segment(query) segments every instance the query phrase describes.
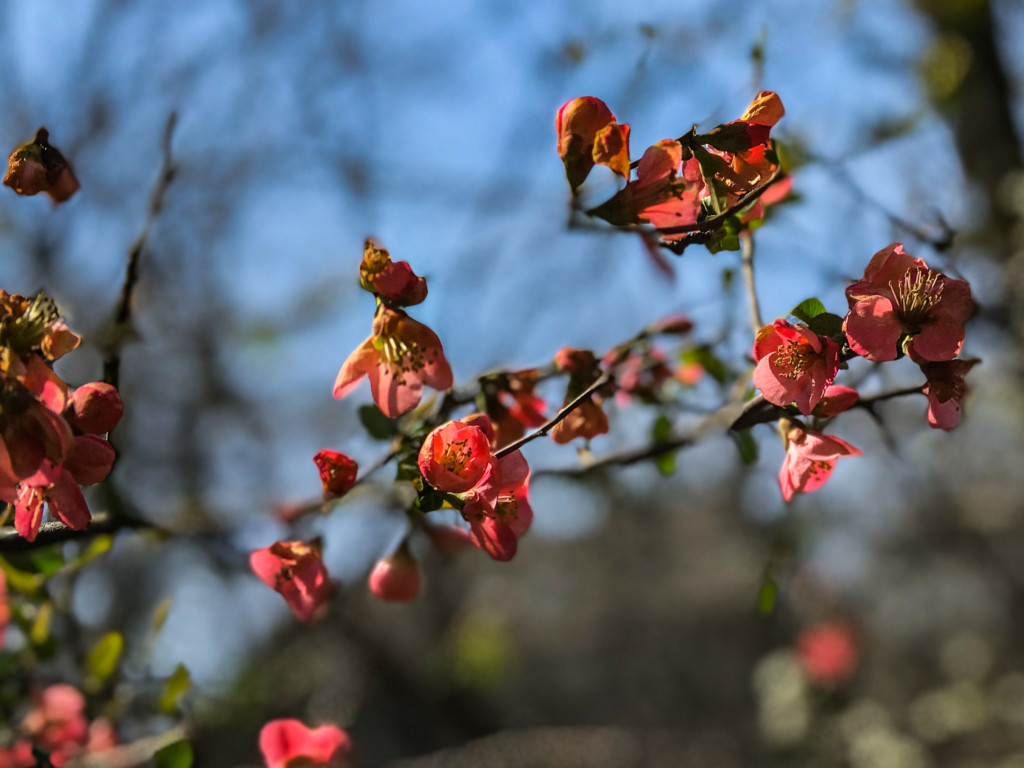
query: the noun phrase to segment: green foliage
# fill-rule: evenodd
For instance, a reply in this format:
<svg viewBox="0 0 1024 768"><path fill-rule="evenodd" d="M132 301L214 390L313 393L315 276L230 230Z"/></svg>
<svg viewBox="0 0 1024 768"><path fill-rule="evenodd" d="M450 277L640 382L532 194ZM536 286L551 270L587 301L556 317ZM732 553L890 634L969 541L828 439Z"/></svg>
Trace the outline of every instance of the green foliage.
<svg viewBox="0 0 1024 768"><path fill-rule="evenodd" d="M724 384L727 379L727 372L722 362L708 346L702 346L690 349L683 352L680 358L680 362L684 364L696 363L703 367L706 372L719 383Z"/></svg>
<svg viewBox="0 0 1024 768"><path fill-rule="evenodd" d="M184 740L180 740L169 745L157 751L153 756L155 768L191 768L194 757L192 749L189 743Z"/></svg>
<svg viewBox="0 0 1024 768"><path fill-rule="evenodd" d="M360 421L370 436L379 440L390 440L399 432L394 421L386 416L376 405L369 404L359 407L358 412Z"/></svg>
<svg viewBox="0 0 1024 768"><path fill-rule="evenodd" d="M816 298L808 298L799 304L791 310L790 314L797 319L804 323L809 325L814 318L826 312L826 309L820 300Z"/></svg>
<svg viewBox="0 0 1024 768"><path fill-rule="evenodd" d="M652 441L656 444L667 442L672 432L672 421L664 415L660 415L653 425L651 431ZM674 451L662 453L655 460L655 464L659 472L664 476L671 476L674 472L676 468L676 455Z"/></svg>
<svg viewBox="0 0 1024 768"><path fill-rule="evenodd" d="M749 465L755 464L758 460L759 456L759 447L756 440L752 435L750 428L737 431L731 431L730 434L738 450L740 457L744 464Z"/></svg>
<svg viewBox="0 0 1024 768"><path fill-rule="evenodd" d="M165 714L173 714L178 708L182 697L191 689L192 683L189 671L183 664L179 663L164 685L164 689L158 704L158 709Z"/></svg>
<svg viewBox="0 0 1024 768"><path fill-rule="evenodd" d="M106 634L95 644L88 654L85 661L85 687L87 691L94 693L100 690L105 682L109 679L116 669L124 648L124 639L121 633L115 631Z"/></svg>

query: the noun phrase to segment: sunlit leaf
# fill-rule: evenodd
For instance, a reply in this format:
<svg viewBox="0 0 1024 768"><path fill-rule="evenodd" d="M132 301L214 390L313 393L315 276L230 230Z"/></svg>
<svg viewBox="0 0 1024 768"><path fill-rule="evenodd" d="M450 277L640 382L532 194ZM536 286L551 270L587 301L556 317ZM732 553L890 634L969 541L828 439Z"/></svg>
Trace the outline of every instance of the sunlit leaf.
<svg viewBox="0 0 1024 768"><path fill-rule="evenodd" d="M191 768L194 757L192 748L187 741L182 740L173 743L159 750L154 754L153 758L156 768Z"/></svg>
<svg viewBox="0 0 1024 768"><path fill-rule="evenodd" d="M159 604L154 612L151 625L151 631L153 635L159 634L166 622L170 610L173 604L173 598L166 598Z"/></svg>
<svg viewBox="0 0 1024 768"><path fill-rule="evenodd" d="M820 300L816 298L809 298L794 307L790 314L804 323L808 324L816 317L826 312L826 309Z"/></svg>
<svg viewBox="0 0 1024 768"><path fill-rule="evenodd" d="M54 546L52 547L46 547L32 551L30 557L32 563L38 573L45 578L51 575L64 565L64 559L58 547Z"/></svg>
<svg viewBox="0 0 1024 768"><path fill-rule="evenodd" d="M33 645L39 646L46 642L49 636L50 626L53 614L53 602L47 601L40 605L38 609L29 631L29 637Z"/></svg>
<svg viewBox="0 0 1024 768"><path fill-rule="evenodd" d="M124 646L124 637L117 631L105 634L93 647L86 658L85 666L86 670L86 689L92 692L98 691L114 672L120 659Z"/></svg>
<svg viewBox="0 0 1024 768"><path fill-rule="evenodd" d="M172 714L178 707L181 699L190 689L192 684L189 671L183 664L179 663L165 684L158 706L159 710L166 714Z"/></svg>

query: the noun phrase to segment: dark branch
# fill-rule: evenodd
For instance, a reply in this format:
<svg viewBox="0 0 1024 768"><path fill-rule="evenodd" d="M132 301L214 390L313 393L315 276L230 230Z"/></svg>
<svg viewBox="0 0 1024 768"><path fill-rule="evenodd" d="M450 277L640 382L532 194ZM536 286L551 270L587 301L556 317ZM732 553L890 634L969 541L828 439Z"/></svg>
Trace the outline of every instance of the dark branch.
<svg viewBox="0 0 1024 768"><path fill-rule="evenodd" d="M113 533L120 529L148 527L146 523L131 518L115 517L104 511L93 516L91 523L85 529L77 530L69 528L62 523L56 521L42 524L34 541L30 541L20 536L12 526L0 526L0 552L14 552L31 550L62 542L91 538L98 535Z"/></svg>

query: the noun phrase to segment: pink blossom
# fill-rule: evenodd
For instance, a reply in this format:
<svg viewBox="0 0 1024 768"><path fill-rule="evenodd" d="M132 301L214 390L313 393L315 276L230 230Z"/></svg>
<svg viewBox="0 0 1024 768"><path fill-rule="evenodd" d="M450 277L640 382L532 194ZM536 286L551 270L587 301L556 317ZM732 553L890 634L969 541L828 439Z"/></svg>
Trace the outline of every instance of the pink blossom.
<svg viewBox="0 0 1024 768"><path fill-rule="evenodd" d="M366 239L364 246L364 253L360 268L361 285L364 289L373 293L394 306L410 306L423 302L427 295L427 285L425 279L415 274L407 261L393 262L388 251L378 247L373 239Z"/></svg>
<svg viewBox="0 0 1024 768"><path fill-rule="evenodd" d="M85 743L88 733L88 722L84 714L85 700L81 693L71 685L58 684L47 687L37 699L34 708L26 714L21 726L23 731L38 745L48 750L54 750L64 748L79 748Z"/></svg>
<svg viewBox="0 0 1024 768"><path fill-rule="evenodd" d="M370 590L374 596L385 602L409 603L418 595L421 587L421 575L419 565L415 558L403 547L392 555L378 561L370 574L368 582Z"/></svg>
<svg viewBox="0 0 1024 768"><path fill-rule="evenodd" d="M94 382L77 387L70 396L64 414L65 418L72 427L83 433L97 435L106 434L116 426L123 413L123 403L116 388L106 382Z"/></svg>
<svg viewBox="0 0 1024 768"><path fill-rule="evenodd" d="M855 389L837 385L831 385L826 387L822 398L813 409L813 415L819 418L830 418L853 407L859 400L859 394Z"/></svg>
<svg viewBox="0 0 1024 768"><path fill-rule="evenodd" d="M452 387L452 374L438 338L434 332L426 326L410 318L404 311L382 307L374 318L372 335L352 353L342 366L335 383L334 398L341 398L350 392L363 376L369 377L374 401L386 416L394 418L414 408L420 401L424 384L443 391Z"/></svg>
<svg viewBox="0 0 1024 768"><path fill-rule="evenodd" d="M839 459L846 456L858 456L863 454L860 450L839 438L792 425L786 433L787 452L778 478L783 497L788 503L796 493L805 493L813 491L825 484Z"/></svg>
<svg viewBox="0 0 1024 768"><path fill-rule="evenodd" d="M962 400L968 391L963 377L981 360L971 359L928 363L921 365L922 372L926 375L928 382L923 391L928 397L928 422L931 427L948 431L956 427L960 421Z"/></svg>
<svg viewBox="0 0 1024 768"><path fill-rule="evenodd" d="M844 684L850 679L857 668L860 652L853 630L846 623L832 622L815 625L803 631L796 642L796 652L805 672L812 683L823 688L833 688Z"/></svg>
<svg viewBox="0 0 1024 768"><path fill-rule="evenodd" d="M756 336L753 352L757 365L753 377L754 385L761 390L766 401L783 407L795 401L801 413L809 415L824 395L825 389L832 383L839 369L839 346L828 337L818 335L805 326L791 324L784 320L776 320L772 325L763 327Z"/></svg>
<svg viewBox="0 0 1024 768"><path fill-rule="evenodd" d="M333 725L326 725L313 729L307 727L297 719L272 720L265 724L260 732L259 743L267 768L292 768L336 765L336 761L346 758L351 750L351 742L347 732Z"/></svg>
<svg viewBox="0 0 1024 768"><path fill-rule="evenodd" d="M290 609L299 620L307 622L312 620L319 610L330 598L334 590L321 557L319 542L288 541L275 543L270 547L252 552L250 556L250 565L255 574L266 584L283 596Z"/></svg>
<svg viewBox="0 0 1024 768"><path fill-rule="evenodd" d="M62 467L53 467L47 462L49 469L39 472L32 481L25 481L20 484L15 502L15 528L21 536L30 541L35 541L41 523L44 504L48 505L51 515L68 527L77 530L85 529L92 518L84 497L74 476Z"/></svg>
<svg viewBox="0 0 1024 768"><path fill-rule="evenodd" d="M460 421L451 421L435 429L428 435L421 448L418 458L418 466L425 479L437 490L453 493L464 493L476 486L490 469L492 458L489 434L480 427Z"/></svg>
<svg viewBox="0 0 1024 768"><path fill-rule="evenodd" d="M896 359L901 349L918 363L952 360L959 352L964 338L963 324L976 310L967 281L949 278L927 267L924 261L904 253L902 244L896 242L875 254L866 269L863 279L846 289L850 310L844 322L844 330L852 350L869 360L884 361Z"/></svg>

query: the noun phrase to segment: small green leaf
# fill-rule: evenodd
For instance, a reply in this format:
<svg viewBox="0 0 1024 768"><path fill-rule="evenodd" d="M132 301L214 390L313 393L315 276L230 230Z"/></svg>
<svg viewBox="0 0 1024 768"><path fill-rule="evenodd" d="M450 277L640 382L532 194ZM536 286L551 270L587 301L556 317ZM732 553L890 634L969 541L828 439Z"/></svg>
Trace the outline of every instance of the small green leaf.
<svg viewBox="0 0 1024 768"><path fill-rule="evenodd" d="M159 604L154 612L151 624L151 631L153 635L157 635L162 629L166 621L173 603L173 598L168 597Z"/></svg>
<svg viewBox="0 0 1024 768"><path fill-rule="evenodd" d="M389 440L397 434L397 428L393 420L384 415L376 405L369 404L359 407L358 412L360 421L370 436L379 440Z"/></svg>
<svg viewBox="0 0 1024 768"><path fill-rule="evenodd" d="M664 415L660 415L656 420L652 426L651 434L652 440L655 444L663 443L668 440L671 435L673 427L672 421ZM659 472L664 476L670 476L674 473L676 466L676 456L674 451L669 451L656 457L655 461L655 465Z"/></svg>
<svg viewBox="0 0 1024 768"><path fill-rule="evenodd" d="M37 594L44 580L37 575L26 572L15 567L2 557L0 557L0 571L4 573L8 588L26 595L33 595Z"/></svg>
<svg viewBox="0 0 1024 768"><path fill-rule="evenodd" d="M158 706L159 710L166 714L173 714L178 707L181 699L190 689L192 684L189 671L183 664L179 663L165 684Z"/></svg>
<svg viewBox="0 0 1024 768"><path fill-rule="evenodd" d="M778 594L778 587L773 579L768 578L763 583L759 591L757 602L760 613L764 615L771 615L774 611Z"/></svg>
<svg viewBox="0 0 1024 768"><path fill-rule="evenodd" d="M64 559L57 546L53 546L31 551L30 559L37 572L44 578L49 577L64 565Z"/></svg>
<svg viewBox="0 0 1024 768"><path fill-rule="evenodd" d="M743 463L749 465L756 463L759 456L759 449L757 441L752 435L750 428L742 430L729 432L732 437L736 445Z"/></svg>
<svg viewBox="0 0 1024 768"><path fill-rule="evenodd" d="M101 535L94 538L86 549L77 559L77 565L84 565L109 551L113 544L113 536L109 535Z"/></svg>
<svg viewBox="0 0 1024 768"><path fill-rule="evenodd" d="M85 664L87 673L84 685L89 692L97 692L114 672L120 659L124 646L124 637L117 631L104 635L93 647L87 656Z"/></svg>
<svg viewBox="0 0 1024 768"><path fill-rule="evenodd" d="M155 768L191 768L194 758L193 751L189 743L185 740L181 740L173 743L157 751L153 756Z"/></svg>
<svg viewBox="0 0 1024 768"><path fill-rule="evenodd" d="M832 338L839 337L843 332L843 318L837 315L827 312L823 312L812 319L808 324L809 328L817 334Z"/></svg>
<svg viewBox="0 0 1024 768"><path fill-rule="evenodd" d="M790 314L808 325L815 317L826 312L824 305L816 298L810 298L795 306Z"/></svg>
<svg viewBox="0 0 1024 768"><path fill-rule="evenodd" d="M49 631L53 613L53 603L48 600L39 606L37 612L29 630L29 637L34 646L39 646L45 643L49 636Z"/></svg>
<svg viewBox="0 0 1024 768"><path fill-rule="evenodd" d="M672 475L675 471L677 463L675 450L669 452L663 453L656 457L655 461L655 465L659 473L663 476L668 477Z"/></svg>

